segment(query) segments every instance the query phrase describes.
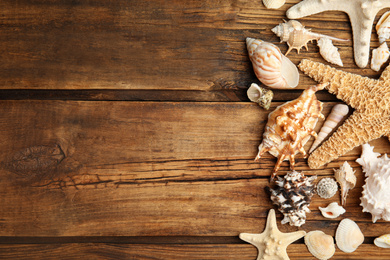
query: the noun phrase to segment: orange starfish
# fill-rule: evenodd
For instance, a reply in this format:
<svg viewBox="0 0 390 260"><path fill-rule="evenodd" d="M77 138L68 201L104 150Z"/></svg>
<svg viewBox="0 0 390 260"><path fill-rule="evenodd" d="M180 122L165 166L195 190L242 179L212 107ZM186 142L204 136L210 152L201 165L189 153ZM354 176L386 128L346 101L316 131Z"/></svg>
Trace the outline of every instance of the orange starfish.
<svg viewBox="0 0 390 260"><path fill-rule="evenodd" d="M331 83L325 87L331 93L336 95L336 97L342 100L355 109L354 113L341 125L333 135L310 155L308 161L309 167L316 169L333 160L353 149L353 148L383 136L390 138L390 65L386 68L378 80L342 71L320 63L304 59L298 66L303 72L319 82L326 83Z"/></svg>

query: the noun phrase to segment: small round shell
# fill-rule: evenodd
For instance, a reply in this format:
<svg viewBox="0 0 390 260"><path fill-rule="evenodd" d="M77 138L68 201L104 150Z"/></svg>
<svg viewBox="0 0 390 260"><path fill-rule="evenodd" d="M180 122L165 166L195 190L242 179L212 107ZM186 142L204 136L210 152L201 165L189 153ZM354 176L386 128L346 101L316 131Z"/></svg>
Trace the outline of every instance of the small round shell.
<svg viewBox="0 0 390 260"><path fill-rule="evenodd" d="M359 227L355 222L347 218L341 221L336 231L336 235L335 237L338 248L342 251L348 253L354 252L363 242L364 240L364 236Z"/></svg>
<svg viewBox="0 0 390 260"><path fill-rule="evenodd" d="M273 96L273 92L270 90L263 88L254 83L253 82L247 91L247 95L249 99L253 102L258 103L259 105L267 110L271 107L270 106Z"/></svg>
<svg viewBox="0 0 390 260"><path fill-rule="evenodd" d="M376 26L376 30L379 38L379 42L382 43L386 41L386 40L390 38L390 11L388 11L384 13L379 20Z"/></svg>
<svg viewBox="0 0 390 260"><path fill-rule="evenodd" d="M285 4L286 0L263 0L263 2L264 6L268 9L277 9L281 7Z"/></svg>
<svg viewBox="0 0 390 260"><path fill-rule="evenodd" d="M319 207L320 210L323 216L327 218L336 218L346 212L346 210L336 202L331 202L327 207L323 208L324 207Z"/></svg>
<svg viewBox="0 0 390 260"><path fill-rule="evenodd" d="M329 198L333 197L336 193L338 189L337 182L332 178L323 178L318 182L317 187L317 194L322 198L328 199Z"/></svg>
<svg viewBox="0 0 390 260"><path fill-rule="evenodd" d="M334 241L332 236L328 235L321 231L316 230L318 231L311 231L306 234L304 238L305 243L309 251L312 255L318 259L322 260L326 260L331 258L334 255L335 251L335 246Z"/></svg>
<svg viewBox="0 0 390 260"><path fill-rule="evenodd" d="M374 244L379 247L384 248L390 248L390 234L387 234L383 235L379 237L378 237L374 240Z"/></svg>

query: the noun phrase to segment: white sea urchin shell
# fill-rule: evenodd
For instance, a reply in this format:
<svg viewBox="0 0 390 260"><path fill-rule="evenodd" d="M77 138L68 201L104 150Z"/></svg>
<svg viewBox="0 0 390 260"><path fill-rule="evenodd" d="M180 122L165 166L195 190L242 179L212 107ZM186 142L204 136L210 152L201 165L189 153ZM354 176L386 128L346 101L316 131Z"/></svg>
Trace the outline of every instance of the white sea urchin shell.
<svg viewBox="0 0 390 260"><path fill-rule="evenodd" d="M333 197L336 193L338 189L338 187L336 181L332 178L323 178L318 182L317 187L317 194L322 198L328 199L329 198Z"/></svg>

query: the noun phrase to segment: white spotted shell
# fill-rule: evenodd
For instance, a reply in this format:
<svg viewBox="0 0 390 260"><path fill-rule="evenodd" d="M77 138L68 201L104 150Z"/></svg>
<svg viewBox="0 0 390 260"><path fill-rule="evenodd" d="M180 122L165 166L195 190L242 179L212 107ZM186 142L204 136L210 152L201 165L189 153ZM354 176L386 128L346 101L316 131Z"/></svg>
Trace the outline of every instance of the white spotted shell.
<svg viewBox="0 0 390 260"><path fill-rule="evenodd" d="M336 243L337 245L340 250L347 253L351 253L355 251L363 242L364 240L364 236L359 227L355 222L347 218L345 219L344 219L340 222L336 231L336 237L335 235Z"/></svg>
<svg viewBox="0 0 390 260"><path fill-rule="evenodd" d="M268 9L277 9L284 5L286 1L287 0L263 0L263 2L264 6Z"/></svg>
<svg viewBox="0 0 390 260"><path fill-rule="evenodd" d="M336 218L346 212L346 210L336 202L332 202L326 207L319 207L320 210L323 216L327 218L332 218L330 219Z"/></svg>
<svg viewBox="0 0 390 260"><path fill-rule="evenodd" d="M287 89L294 88L298 85L299 79L299 73L297 67L287 58L282 54L277 46L271 43L251 38L246 38L246 42L248 51L248 54L253 66L253 68L257 78L265 85L271 88L280 89Z"/></svg>
<svg viewBox="0 0 390 260"><path fill-rule="evenodd" d="M318 259L322 260L326 260L331 258L334 255L335 251L335 246L334 241L332 236L328 235L321 231L316 230L318 231L311 231L306 234L304 238L304 241L309 251L312 255Z"/></svg>
<svg viewBox="0 0 390 260"><path fill-rule="evenodd" d="M317 187L317 194L322 198L328 199L329 198L333 197L336 193L338 189L337 182L332 178L323 178L318 182Z"/></svg>
<svg viewBox="0 0 390 260"><path fill-rule="evenodd" d="M378 237L374 240L374 244L379 247L384 248L390 248L390 234L387 234L383 235L379 237Z"/></svg>

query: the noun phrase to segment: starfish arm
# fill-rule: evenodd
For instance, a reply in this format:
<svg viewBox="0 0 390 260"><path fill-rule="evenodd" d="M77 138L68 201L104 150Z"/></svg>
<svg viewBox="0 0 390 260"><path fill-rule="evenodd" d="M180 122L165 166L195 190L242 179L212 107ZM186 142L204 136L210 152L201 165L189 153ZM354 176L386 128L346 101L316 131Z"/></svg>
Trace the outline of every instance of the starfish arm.
<svg viewBox="0 0 390 260"><path fill-rule="evenodd" d="M348 13L350 20L352 28L353 36L354 60L358 67L363 68L367 66L369 60L370 48L370 43L373 23L375 16L370 17L368 18L364 16L362 10L357 9L358 12L352 12Z"/></svg>
<svg viewBox="0 0 390 260"><path fill-rule="evenodd" d="M299 231L288 233L281 233L282 240L285 247L286 247L297 240L305 236L306 232L302 230L299 230Z"/></svg>
<svg viewBox="0 0 390 260"><path fill-rule="evenodd" d="M378 100L383 100L386 91L378 80L370 79L370 78L342 71L321 63L304 59L298 66L303 72L317 81L322 82L327 82L331 83L326 88L331 93L336 95L338 99L342 100L355 109L362 111L366 109L374 111L378 109Z"/></svg>
<svg viewBox="0 0 390 260"><path fill-rule="evenodd" d="M326 1L310 0L305 0L293 6L287 10L286 14L289 19L296 19L315 14L325 11L334 10L346 10L346 6L347 6L351 3L344 3L343 1L335 0ZM332 2L332 5L329 4L329 2Z"/></svg>
<svg viewBox="0 0 390 260"><path fill-rule="evenodd" d="M343 155L354 148L370 141L376 139L389 132L390 120L388 117L372 118L371 114L365 114L355 111L337 130L333 135L309 156L308 163L310 168L317 169L329 162Z"/></svg>

